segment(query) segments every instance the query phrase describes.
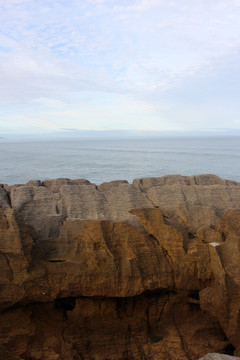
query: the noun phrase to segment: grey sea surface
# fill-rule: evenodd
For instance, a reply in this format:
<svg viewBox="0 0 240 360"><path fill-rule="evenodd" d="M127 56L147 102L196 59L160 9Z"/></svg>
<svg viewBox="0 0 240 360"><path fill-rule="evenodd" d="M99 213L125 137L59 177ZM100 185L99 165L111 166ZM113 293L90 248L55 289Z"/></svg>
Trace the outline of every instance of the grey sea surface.
<svg viewBox="0 0 240 360"><path fill-rule="evenodd" d="M92 138L40 140L14 140L0 139L0 183L5 183L10 185L25 183L31 179L37 179L42 180L63 177L74 179L79 178L85 178L98 185L103 182L119 179L126 179L131 183L134 178L149 177L158 177L171 174L191 175L206 174L215 174L225 179L240 181L240 136L207 136L177 137L139 138Z"/></svg>

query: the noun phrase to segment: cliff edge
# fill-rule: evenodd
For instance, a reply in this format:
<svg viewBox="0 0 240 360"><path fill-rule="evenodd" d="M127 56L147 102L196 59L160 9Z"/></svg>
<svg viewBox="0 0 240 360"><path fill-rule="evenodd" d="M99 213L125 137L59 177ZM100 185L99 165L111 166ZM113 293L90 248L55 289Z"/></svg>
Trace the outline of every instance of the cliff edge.
<svg viewBox="0 0 240 360"><path fill-rule="evenodd" d="M31 181L23 185L0 185L0 340L2 354L26 360L139 359L195 360L211 352L240 356L240 350L240 201L240 183L221 179L214 175L184 176L172 175L163 177L137 179L131 184L124 180L105 183L97 186L84 179L60 179L40 181Z"/></svg>

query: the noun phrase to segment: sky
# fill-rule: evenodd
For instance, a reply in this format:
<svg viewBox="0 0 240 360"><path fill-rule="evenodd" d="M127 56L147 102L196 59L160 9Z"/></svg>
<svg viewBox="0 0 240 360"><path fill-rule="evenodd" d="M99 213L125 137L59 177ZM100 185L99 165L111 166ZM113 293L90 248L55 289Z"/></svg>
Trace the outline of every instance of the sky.
<svg viewBox="0 0 240 360"><path fill-rule="evenodd" d="M179 130L208 131L240 130L240 0L61 0L0 0L0 136L31 134L67 133L74 134L81 130L122 131L169 131Z"/></svg>

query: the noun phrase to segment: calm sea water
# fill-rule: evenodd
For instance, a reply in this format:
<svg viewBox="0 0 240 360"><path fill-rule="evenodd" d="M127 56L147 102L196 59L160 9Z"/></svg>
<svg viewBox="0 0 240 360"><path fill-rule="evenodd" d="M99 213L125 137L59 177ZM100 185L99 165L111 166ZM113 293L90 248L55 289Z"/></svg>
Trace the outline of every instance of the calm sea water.
<svg viewBox="0 0 240 360"><path fill-rule="evenodd" d="M10 185L17 183L24 183L31 179L38 179L42 180L60 177L74 178L85 178L96 184L117 179L125 179L132 183L133 178L146 177L156 177L171 174L192 175L212 173L226 179L240 181L240 137L236 136L229 137L223 136L216 137L176 137L120 139L93 139L49 140L0 140L0 183L6 183Z"/></svg>

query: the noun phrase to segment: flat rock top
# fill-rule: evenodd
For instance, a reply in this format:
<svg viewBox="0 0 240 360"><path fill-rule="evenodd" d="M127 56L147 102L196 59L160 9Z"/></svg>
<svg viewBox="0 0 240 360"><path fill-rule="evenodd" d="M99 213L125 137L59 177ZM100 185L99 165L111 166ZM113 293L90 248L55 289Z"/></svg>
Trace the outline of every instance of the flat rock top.
<svg viewBox="0 0 240 360"><path fill-rule="evenodd" d="M125 180L118 180L104 183L98 186L85 179L77 179L73 180L65 178L44 181L32 180L23 185L0 185L0 205L3 209L10 208L19 211L28 225L32 226L40 238L46 238L58 235L62 223L68 218L84 220L97 220L126 221L140 230L141 226L136 217L129 210L141 208L159 208L166 217L174 218L177 223L188 224L189 232L194 233L203 225L210 226L216 226L218 220L227 210L240 208L240 183L228 180L224 180L215 175L182 176L177 174L162 177L135 179L131 185Z"/></svg>
<svg viewBox="0 0 240 360"><path fill-rule="evenodd" d="M238 357L222 354L214 353L210 353L208 354L202 358L198 360L240 360L240 358Z"/></svg>

